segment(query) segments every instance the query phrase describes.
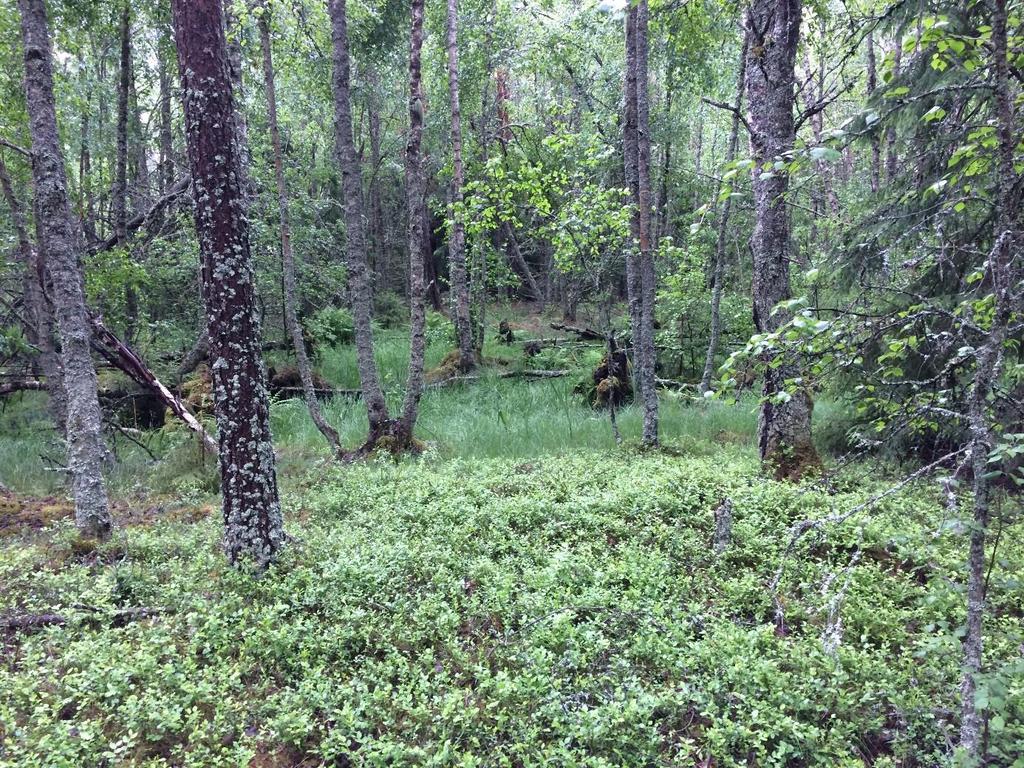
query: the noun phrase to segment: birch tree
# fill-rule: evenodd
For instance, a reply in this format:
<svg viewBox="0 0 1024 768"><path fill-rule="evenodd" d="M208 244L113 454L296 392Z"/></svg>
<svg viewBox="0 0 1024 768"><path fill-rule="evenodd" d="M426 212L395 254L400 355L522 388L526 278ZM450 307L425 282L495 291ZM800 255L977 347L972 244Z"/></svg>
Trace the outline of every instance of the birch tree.
<svg viewBox="0 0 1024 768"><path fill-rule="evenodd" d="M32 143L32 160L39 248L45 254L56 326L60 342L60 365L67 405L66 432L68 447L68 467L72 477L76 526L83 535L100 538L110 535L111 523L106 487L102 473L105 454L96 373L90 350L90 332L84 292L80 239L71 212L67 182L57 124L53 82L53 61L45 0L19 0L24 59L26 99Z"/></svg>

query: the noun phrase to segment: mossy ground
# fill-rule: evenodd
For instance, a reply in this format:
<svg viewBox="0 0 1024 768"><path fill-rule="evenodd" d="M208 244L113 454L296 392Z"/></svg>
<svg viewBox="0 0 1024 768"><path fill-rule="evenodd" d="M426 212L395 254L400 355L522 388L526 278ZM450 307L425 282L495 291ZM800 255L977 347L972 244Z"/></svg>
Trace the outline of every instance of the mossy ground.
<svg viewBox="0 0 1024 768"><path fill-rule="evenodd" d="M888 499L875 511L803 539L786 563L779 594L786 618L781 627L767 586L779 565L792 522L855 506L880 482L852 476L832 492L763 480L752 456L696 456L684 449L671 452L597 451L529 459L390 459L292 476L285 498L289 542L279 563L258 579L228 567L219 548L219 517L169 504L86 552L76 550L69 520L0 542L0 613L53 612L68 616L67 625L5 635L0 677L0 761L11 766L756 766L934 766L948 763L956 729L964 538L928 487ZM985 691L992 765L1012 765L1024 740L1024 676L1019 582L1024 570L1019 522L1004 531L989 590ZM724 495L734 502L733 546L720 558L712 554L713 509ZM841 591L842 640L833 654L822 643L834 596ZM103 620L140 605L166 612L129 621ZM858 547L865 554L845 572Z"/></svg>

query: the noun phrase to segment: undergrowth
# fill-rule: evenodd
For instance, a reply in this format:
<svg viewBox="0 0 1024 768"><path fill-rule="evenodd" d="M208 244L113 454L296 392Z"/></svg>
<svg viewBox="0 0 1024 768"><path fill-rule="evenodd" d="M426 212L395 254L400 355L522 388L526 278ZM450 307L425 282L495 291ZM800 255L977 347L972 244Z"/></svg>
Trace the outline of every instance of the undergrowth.
<svg viewBox="0 0 1024 768"><path fill-rule="evenodd" d="M786 620L780 624L766 586L780 563L791 523L857 505L878 483L852 480L832 493L764 481L752 459L599 451L530 460L386 460L307 474L285 498L289 543L280 562L260 579L229 568L220 551L217 515L183 524L180 514L155 515L95 549L77 547L69 522L4 544L0 552L0 612L56 612L69 616L68 624L9 636L0 675L0 761L10 766L672 766L931 766L948 764L957 728L964 535L929 488L889 498L876 511L802 540L786 562L779 594ZM1024 678L1019 584L1023 563L1019 523L1004 531L989 587L984 693L992 765L1012 765L1024 740ZM733 544L721 557L712 553L713 510L726 495L734 502ZM840 592L841 643L829 654L821 636L838 628L828 608ZM142 605L161 612L119 623L123 611Z"/></svg>

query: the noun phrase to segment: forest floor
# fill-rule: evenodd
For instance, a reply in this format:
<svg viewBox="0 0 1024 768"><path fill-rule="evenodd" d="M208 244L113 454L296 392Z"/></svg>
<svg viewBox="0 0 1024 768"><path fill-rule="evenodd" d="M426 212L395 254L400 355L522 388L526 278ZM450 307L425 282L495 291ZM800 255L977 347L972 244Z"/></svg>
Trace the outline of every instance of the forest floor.
<svg viewBox="0 0 1024 768"><path fill-rule="evenodd" d="M331 463L298 400L279 401L272 408L289 541L279 562L259 579L230 568L220 551L215 468L175 429L150 436L156 460L126 444L111 478L118 528L107 543L77 539L55 473L38 472L42 417L32 396L0 417L14 439L0 441L0 480L19 492L2 498L0 537L0 764L7 766L666 766L945 766L956 738L966 527L933 485L907 488L841 523L816 527L789 551L791 526L853 509L892 483L875 465L855 464L826 483L779 484L761 476L752 450L755 402L696 402L666 394L661 413L666 450L638 450L639 414L629 407L619 416L626 443L616 447L606 415L580 405L573 377L531 382L487 376L482 380L427 392L419 434L429 443L424 456L396 461L386 456L346 468ZM983 686L990 765L1020 765L1024 734L1023 529L1019 520L995 535ZM326 410L351 444L365 427L359 403L335 397ZM349 385L349 349L320 357L321 369L337 387ZM715 511L726 498L732 505L732 540L721 554L714 552ZM402 382L398 337L378 350L388 389ZM535 367L560 367L565 358L536 360ZM429 365L438 365L444 345L433 344ZM840 413L824 402L820 415Z"/></svg>

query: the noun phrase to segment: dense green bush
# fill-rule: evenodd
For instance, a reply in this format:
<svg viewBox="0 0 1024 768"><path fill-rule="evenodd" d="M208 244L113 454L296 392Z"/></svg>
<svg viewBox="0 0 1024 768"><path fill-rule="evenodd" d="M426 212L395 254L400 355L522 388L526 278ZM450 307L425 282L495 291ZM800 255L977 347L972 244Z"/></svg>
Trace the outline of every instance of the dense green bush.
<svg viewBox="0 0 1024 768"><path fill-rule="evenodd" d="M536 461L379 462L318 473L313 487L288 499L286 513L292 541L279 564L259 579L228 568L219 549L217 515L196 524L164 522L119 531L108 544L82 554L68 525L0 548L1 611L60 611L73 618L67 625L14 636L0 674L1 759L10 766L236 766L273 753L312 765L419 766L931 766L947 764L958 713L960 590L964 536L940 525L945 512L926 490L889 499L874 512L801 541L785 563L779 594L786 620L779 624L767 585L778 568L792 522L851 507L867 497L869 482L833 494L761 481L753 461L595 453ZM1020 531L1007 530L990 586L985 699L993 764L1012 765L1024 737L1024 688L1020 672ZM710 551L714 509L725 495L734 501L733 546L719 558ZM831 602L841 588L842 641L832 654L822 644ZM117 611L137 605L167 610L146 620L116 622Z"/></svg>
<svg viewBox="0 0 1024 768"><path fill-rule="evenodd" d="M347 308L339 307L326 307L318 311L310 317L304 320L304 328L311 340L315 349L328 348L343 344L350 344L354 339L354 325L351 312Z"/></svg>

